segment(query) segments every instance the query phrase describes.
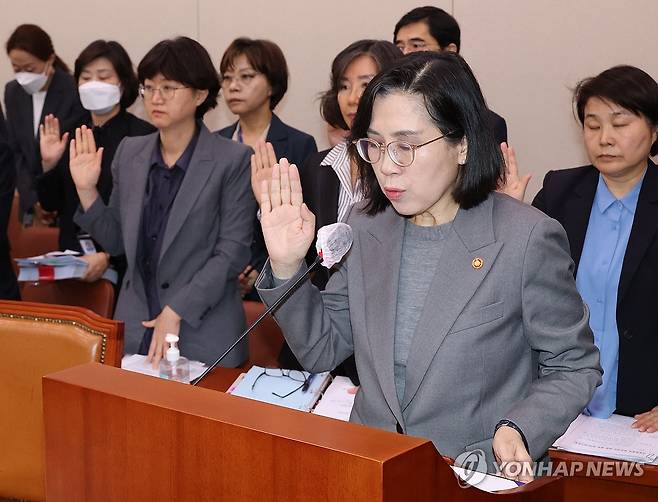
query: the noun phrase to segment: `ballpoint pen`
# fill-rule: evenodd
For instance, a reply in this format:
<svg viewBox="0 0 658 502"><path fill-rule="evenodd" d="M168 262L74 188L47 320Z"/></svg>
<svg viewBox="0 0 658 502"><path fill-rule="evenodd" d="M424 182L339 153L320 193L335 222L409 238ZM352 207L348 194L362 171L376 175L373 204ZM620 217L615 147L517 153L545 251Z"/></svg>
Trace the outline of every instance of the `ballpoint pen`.
<svg viewBox="0 0 658 502"><path fill-rule="evenodd" d="M302 392L307 392L312 382L316 375L317 374L311 373L309 375L304 382L304 383L302 387Z"/></svg>

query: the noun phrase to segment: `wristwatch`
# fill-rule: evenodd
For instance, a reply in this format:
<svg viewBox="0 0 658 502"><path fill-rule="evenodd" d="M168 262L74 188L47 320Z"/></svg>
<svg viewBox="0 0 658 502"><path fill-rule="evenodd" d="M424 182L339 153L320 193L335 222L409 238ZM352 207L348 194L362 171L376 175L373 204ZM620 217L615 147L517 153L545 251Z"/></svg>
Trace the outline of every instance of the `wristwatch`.
<svg viewBox="0 0 658 502"><path fill-rule="evenodd" d="M525 436L522 430L513 422L507 419L504 419L499 421L494 430L494 436L498 429L504 426L509 427L517 431L520 435L527 452L529 453L529 447Z"/></svg>

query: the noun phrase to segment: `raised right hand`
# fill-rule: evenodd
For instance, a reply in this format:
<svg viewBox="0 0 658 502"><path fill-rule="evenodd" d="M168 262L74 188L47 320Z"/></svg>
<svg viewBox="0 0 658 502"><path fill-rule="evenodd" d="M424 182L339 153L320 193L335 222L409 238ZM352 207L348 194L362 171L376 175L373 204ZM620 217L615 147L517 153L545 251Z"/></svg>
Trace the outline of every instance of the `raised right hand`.
<svg viewBox="0 0 658 502"><path fill-rule="evenodd" d="M60 137L60 132L59 119L52 114L45 116L44 124L39 125L39 135L40 151L42 162L43 171L47 172L53 168L61 158L65 150L69 135L68 131Z"/></svg>
<svg viewBox="0 0 658 502"><path fill-rule="evenodd" d="M70 171L77 190L81 206L85 212L99 196L96 187L100 174L103 148L96 150L95 142L92 130L83 125L81 128L77 128L75 134L75 139L71 140L70 147Z"/></svg>
<svg viewBox="0 0 658 502"><path fill-rule="evenodd" d="M272 144L260 140L254 149L254 153L251 157L251 178L252 190L257 201L260 200L261 184L265 179L268 183L272 176L272 168L277 162L276 156Z"/></svg>
<svg viewBox="0 0 658 502"><path fill-rule="evenodd" d="M315 224L315 217L303 202L301 185L298 170L294 164L290 165L284 157L279 164L274 165L270 182L263 180L261 184L261 194L259 198L261 213L261 224L268 252L273 273L278 279L289 279L297 272L314 238Z"/></svg>

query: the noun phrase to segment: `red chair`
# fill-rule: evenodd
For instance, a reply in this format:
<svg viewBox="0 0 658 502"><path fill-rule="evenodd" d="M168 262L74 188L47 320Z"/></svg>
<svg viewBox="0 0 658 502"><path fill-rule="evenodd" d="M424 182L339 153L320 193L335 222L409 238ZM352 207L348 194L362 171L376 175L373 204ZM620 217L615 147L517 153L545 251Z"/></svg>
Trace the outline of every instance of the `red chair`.
<svg viewBox="0 0 658 502"><path fill-rule="evenodd" d="M249 336L249 358L243 367L247 369L254 365L265 367L278 367L278 356L284 341L283 335L278 325L271 315L263 320L260 325L253 330ZM265 305L260 302L252 301L244 301L243 303L248 327L255 322L266 309Z"/></svg>
<svg viewBox="0 0 658 502"><path fill-rule="evenodd" d="M48 282L44 281L36 283L24 282L20 283L21 298L25 301L52 304L84 307L106 318L112 318L115 304L115 289L111 282L104 279L89 283L73 279Z"/></svg>

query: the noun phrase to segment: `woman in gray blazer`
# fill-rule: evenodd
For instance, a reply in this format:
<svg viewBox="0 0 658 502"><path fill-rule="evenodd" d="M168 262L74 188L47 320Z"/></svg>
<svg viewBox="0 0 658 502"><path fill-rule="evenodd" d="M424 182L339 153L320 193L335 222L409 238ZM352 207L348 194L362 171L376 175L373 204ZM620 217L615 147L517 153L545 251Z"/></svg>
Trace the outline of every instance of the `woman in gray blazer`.
<svg viewBox="0 0 658 502"><path fill-rule="evenodd" d="M148 117L159 130L156 134L124 139L117 149L112 166L113 190L107 207L99 195L96 186L101 167L102 149L96 150L92 132L84 126L77 130L70 148L70 169L82 206L74 220L112 255L126 254L127 268L115 317L125 322L125 352L147 354L155 367L166 350L164 338L167 333L179 334L181 354L189 358L210 363L235 340L244 328L245 322L241 299L237 287L237 276L248 263L255 203L250 186L250 149L210 133L200 120L206 111L215 106L220 83L208 53L197 41L184 37L159 42L141 61L138 68L140 91ZM245 361L247 347L244 343L224 364L235 366Z"/></svg>
<svg viewBox="0 0 658 502"><path fill-rule="evenodd" d="M508 476L524 481L532 480L532 471L520 469L540 457L585 407L601 378L598 355L588 324L588 312L575 288L566 236L561 226L540 212L496 191L504 162L486 121L486 105L471 70L459 55L424 53L407 56L398 66L375 77L363 95L352 129L352 144L356 151L367 199L353 207L347 220L354 232L353 246L321 293L306 280L275 314L295 355L308 371L328 370L354 352L361 383L351 416L352 421L431 439L443 455L454 456L477 450L487 457L489 470L495 470L494 459ZM271 261L257 282L260 295L269 305L305 270L304 257L314 232L314 216L303 203L297 168L283 161L274 168L271 183L263 182L261 199L262 225Z"/></svg>

